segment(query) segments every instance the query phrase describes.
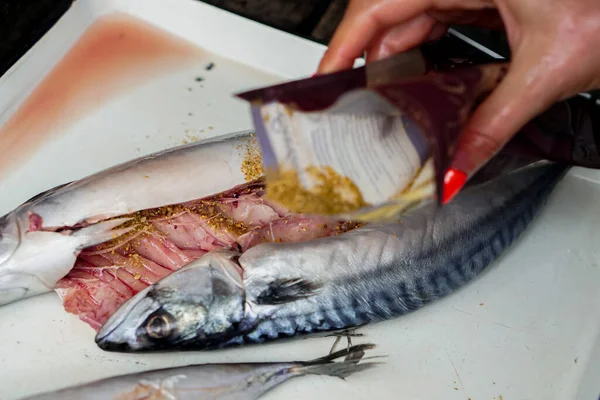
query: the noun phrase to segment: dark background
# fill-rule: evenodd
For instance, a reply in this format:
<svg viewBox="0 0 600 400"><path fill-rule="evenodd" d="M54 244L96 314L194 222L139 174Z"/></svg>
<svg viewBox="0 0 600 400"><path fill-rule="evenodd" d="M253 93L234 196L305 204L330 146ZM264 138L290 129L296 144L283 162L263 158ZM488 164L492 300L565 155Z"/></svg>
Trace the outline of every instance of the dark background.
<svg viewBox="0 0 600 400"><path fill-rule="evenodd" d="M204 2L287 32L322 43L327 44L340 21L348 0L204 0ZM0 0L0 76L6 72L71 6L74 0ZM459 28L462 32L504 56L508 56L508 49L503 35L495 32L465 28ZM436 51L473 58L488 58L479 51L452 36L448 36L436 45Z"/></svg>

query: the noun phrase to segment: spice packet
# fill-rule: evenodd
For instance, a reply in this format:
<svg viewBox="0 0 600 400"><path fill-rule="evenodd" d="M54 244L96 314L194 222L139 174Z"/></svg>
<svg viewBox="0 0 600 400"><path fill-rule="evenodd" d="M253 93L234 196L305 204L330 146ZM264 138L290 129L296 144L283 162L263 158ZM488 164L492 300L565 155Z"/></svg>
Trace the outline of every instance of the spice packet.
<svg viewBox="0 0 600 400"><path fill-rule="evenodd" d="M395 218L400 214L428 202L441 199L443 176L451 159L456 139L475 106L503 79L508 66L505 62L434 70L417 49L358 68L285 83L238 94L240 98L249 101L257 138L262 152L263 166L267 183L267 197L296 213L313 214L348 220L377 221ZM564 152L548 151L548 145L541 150L522 138L539 136L540 130L530 124L525 129L525 133L511 142L507 148L517 154L540 159L551 159L554 154L564 162ZM552 143L564 143L573 139L553 136ZM600 167L600 156L591 163ZM566 161L576 164L572 158Z"/></svg>
<svg viewBox="0 0 600 400"><path fill-rule="evenodd" d="M498 83L506 67L495 65L486 69L469 67L439 74L428 73L425 61L417 50L351 70L300 80L242 93L238 96L250 102L257 138L261 148L267 185L267 197L298 213L323 215L338 218L373 221L387 218L437 197L436 173L448 162L447 152L478 97Z"/></svg>

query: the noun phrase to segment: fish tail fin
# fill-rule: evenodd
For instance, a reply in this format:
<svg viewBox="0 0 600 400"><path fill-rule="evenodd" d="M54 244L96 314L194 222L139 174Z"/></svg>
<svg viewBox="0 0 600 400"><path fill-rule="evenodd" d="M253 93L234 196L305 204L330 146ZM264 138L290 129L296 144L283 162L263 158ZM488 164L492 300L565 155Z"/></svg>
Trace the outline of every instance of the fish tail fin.
<svg viewBox="0 0 600 400"><path fill-rule="evenodd" d="M374 367L378 363L364 363L358 364L352 361L344 360L345 361L329 363L309 365L298 367L294 367L296 373L300 375L325 375L344 379L352 374L366 370Z"/></svg>
<svg viewBox="0 0 600 400"><path fill-rule="evenodd" d="M324 375L336 377L344 379L350 375L359 372L369 369L378 364L373 362L365 363L358 363L362 360L366 350L375 348L374 344L365 344L361 345L356 345L316 359L302 363L299 365L292 367L292 372L298 375ZM337 362L335 360L344 356L344 360Z"/></svg>

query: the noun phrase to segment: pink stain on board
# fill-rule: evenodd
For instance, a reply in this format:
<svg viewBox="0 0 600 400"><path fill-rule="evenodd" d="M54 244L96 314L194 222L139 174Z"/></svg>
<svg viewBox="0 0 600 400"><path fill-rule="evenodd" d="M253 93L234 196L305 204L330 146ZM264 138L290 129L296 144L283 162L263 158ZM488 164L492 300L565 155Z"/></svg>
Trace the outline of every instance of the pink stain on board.
<svg viewBox="0 0 600 400"><path fill-rule="evenodd" d="M80 38L63 58L49 73L4 125L0 129L0 175L6 173L11 167L36 150L47 141L60 134L65 127L118 95L142 85L155 77L193 62L200 56L201 50L190 43L144 22L124 15L115 14L98 19Z"/></svg>

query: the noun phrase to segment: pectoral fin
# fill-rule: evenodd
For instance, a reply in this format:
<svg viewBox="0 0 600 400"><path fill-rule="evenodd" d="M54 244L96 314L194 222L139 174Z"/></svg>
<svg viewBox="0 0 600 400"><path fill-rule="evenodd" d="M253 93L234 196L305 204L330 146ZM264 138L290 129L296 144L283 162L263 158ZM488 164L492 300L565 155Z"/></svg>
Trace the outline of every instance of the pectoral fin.
<svg viewBox="0 0 600 400"><path fill-rule="evenodd" d="M278 304L291 302L314 295L320 287L320 284L308 281L302 278L296 278L292 279L277 279L270 282L266 289L259 294L256 299L257 304Z"/></svg>

